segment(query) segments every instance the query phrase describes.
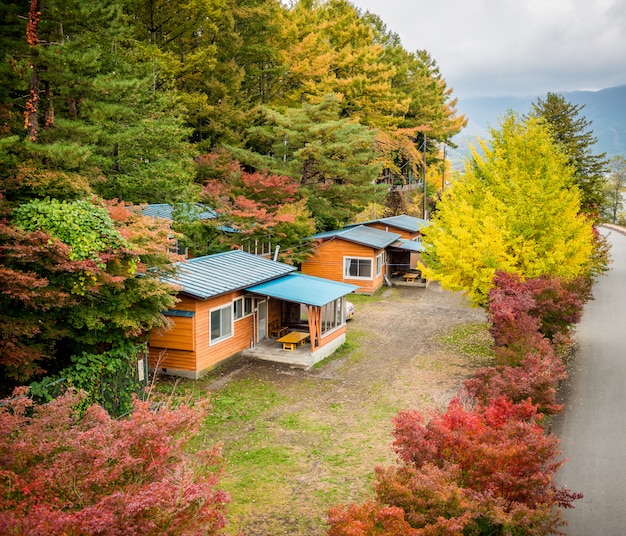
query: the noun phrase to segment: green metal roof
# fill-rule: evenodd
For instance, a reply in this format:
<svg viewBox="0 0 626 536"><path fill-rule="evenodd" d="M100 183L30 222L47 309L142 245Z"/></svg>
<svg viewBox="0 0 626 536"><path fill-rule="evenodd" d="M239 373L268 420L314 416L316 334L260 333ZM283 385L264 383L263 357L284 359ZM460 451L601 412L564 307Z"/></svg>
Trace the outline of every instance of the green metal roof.
<svg viewBox="0 0 626 536"><path fill-rule="evenodd" d="M322 306L353 292L360 287L357 286L298 273L294 273L262 284L247 288L247 291L287 301L316 306Z"/></svg>
<svg viewBox="0 0 626 536"><path fill-rule="evenodd" d="M217 213L211 208L205 205L198 203L185 203L176 208L169 204L149 204L142 209L143 214L151 217L172 220L177 209L181 214L192 220L200 220L213 219L217 218Z"/></svg>
<svg viewBox="0 0 626 536"><path fill-rule="evenodd" d="M278 278L296 270L294 266L274 261L239 250L232 251L196 258L176 263L177 272L175 276L163 280L180 287L182 293L198 299L206 299L233 291L242 289Z"/></svg>
<svg viewBox="0 0 626 536"><path fill-rule="evenodd" d="M392 248L394 248L411 251L418 252L424 251L425 249L422 243L416 241L404 239L400 239L391 245Z"/></svg>

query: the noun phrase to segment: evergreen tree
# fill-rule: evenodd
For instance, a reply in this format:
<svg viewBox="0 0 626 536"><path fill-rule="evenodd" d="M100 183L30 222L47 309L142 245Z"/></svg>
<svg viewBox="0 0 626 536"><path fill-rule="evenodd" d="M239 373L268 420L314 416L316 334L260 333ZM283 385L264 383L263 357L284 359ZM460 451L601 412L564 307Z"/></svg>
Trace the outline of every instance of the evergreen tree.
<svg viewBox="0 0 626 536"><path fill-rule="evenodd" d="M45 3L33 2L23 16L28 19L26 37L28 55L20 55L24 45L16 44L11 50L12 66L24 82L8 90L25 101L25 128L13 121L8 132L13 143L4 147L5 157L28 167L31 176L53 173L78 174L88 179L91 188L108 197L118 197L133 202L159 202L187 199L194 195L191 146L184 144L189 133L184 130L173 95L155 88L154 65L146 63L130 34L118 1L51 0ZM42 196L55 193L41 191ZM17 163L11 173L16 174Z"/></svg>
<svg viewBox="0 0 626 536"><path fill-rule="evenodd" d="M562 94L548 93L545 100L539 99L532 105L531 116L542 117L551 127L552 134L555 140L561 147L567 157L568 163L574 167L574 179L581 192L581 207L583 211L590 214L597 218L607 202L605 191L605 174L607 170L607 162L605 153L599 154L593 154L593 147L597 141L591 128L591 122L581 115L585 105L575 105L566 101Z"/></svg>
<svg viewBox="0 0 626 536"><path fill-rule="evenodd" d="M340 227L351 220L354 215L364 208L375 193L374 181L380 173L380 166L376 163L373 145L374 131L352 120L340 118L341 101L332 94L316 105L305 104L299 109L288 109L283 113L264 107L264 118L261 125L250 128L248 136L248 150L233 150L236 157L244 164L259 170L268 170L272 173L295 178L300 184L300 196L307 199L308 207L316 220L318 230L326 230Z"/></svg>
<svg viewBox="0 0 626 536"><path fill-rule="evenodd" d="M618 223L623 226L625 217L624 212L624 192L626 189L626 159L620 155L612 158L609 164L610 173L607 181L606 192L607 204L604 211L603 216L613 223Z"/></svg>
<svg viewBox="0 0 626 536"><path fill-rule="evenodd" d="M317 104L330 93L340 96L340 116L353 118L363 124L375 128L397 125L403 118L408 106L408 99L392 87L391 81L395 67L383 61L384 47L373 42L372 31L353 6L345 0L333 0L329 2L299 1L289 13L286 30L292 36L289 46L284 52L284 62L288 67L285 91L278 104L296 107L303 102Z"/></svg>

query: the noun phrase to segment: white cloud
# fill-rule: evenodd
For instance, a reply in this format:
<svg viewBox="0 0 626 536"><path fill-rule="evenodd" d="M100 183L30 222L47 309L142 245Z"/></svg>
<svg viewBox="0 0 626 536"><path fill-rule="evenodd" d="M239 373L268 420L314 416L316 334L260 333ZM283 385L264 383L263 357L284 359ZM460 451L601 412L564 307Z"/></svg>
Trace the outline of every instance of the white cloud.
<svg viewBox="0 0 626 536"><path fill-rule="evenodd" d="M529 95L581 89L598 89L626 83L626 1L619 0L352 0L353 5L377 14L386 24L388 29L400 35L405 48L409 50L426 49L437 62L444 77L457 95Z"/></svg>

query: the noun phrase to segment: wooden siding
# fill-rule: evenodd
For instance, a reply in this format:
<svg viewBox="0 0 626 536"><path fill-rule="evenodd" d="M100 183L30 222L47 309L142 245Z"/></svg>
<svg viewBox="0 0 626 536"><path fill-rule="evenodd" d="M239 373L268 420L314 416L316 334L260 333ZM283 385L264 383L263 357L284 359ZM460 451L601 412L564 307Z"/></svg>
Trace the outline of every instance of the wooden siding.
<svg viewBox="0 0 626 536"><path fill-rule="evenodd" d="M317 247L314 256L302 263L301 268L302 273L313 276L356 285L359 287L357 293L371 294L383 286L385 269L384 268L380 276L376 276L376 257L384 251L375 249L336 238L324 242ZM356 257L372 259L372 268L374 279L370 280L344 278L344 257Z"/></svg>
<svg viewBox="0 0 626 536"><path fill-rule="evenodd" d="M268 298L268 305L267 318L268 326L274 322L278 324L282 324L281 311L281 300Z"/></svg>
<svg viewBox="0 0 626 536"><path fill-rule="evenodd" d="M340 327L328 334L322 335L319 346L316 350L323 347L331 342L335 339L346 333L346 324L344 323Z"/></svg>
<svg viewBox="0 0 626 536"><path fill-rule="evenodd" d="M158 330L154 330L150 337L150 345L156 348L166 348L180 350L191 351L195 350L194 317L177 317L167 316L171 324L170 329L164 328Z"/></svg>
<svg viewBox="0 0 626 536"><path fill-rule="evenodd" d="M195 313L192 331L193 341L188 350L164 346L158 334L151 334L149 353L150 366L166 369L190 371L201 373L212 368L221 362L235 355L252 344L255 330L254 322L256 318L254 314L234 321L233 335L226 339L210 344L210 311L225 305L231 304L235 298L244 296L244 291L237 291L206 301L202 301L185 298L182 303L193 302ZM171 340L178 340L179 336L173 329L168 336ZM178 322L182 317L175 317L175 328L182 325ZM156 344L152 344L152 335L156 335ZM180 309L185 306L178 303ZM188 306L185 310L190 310Z"/></svg>

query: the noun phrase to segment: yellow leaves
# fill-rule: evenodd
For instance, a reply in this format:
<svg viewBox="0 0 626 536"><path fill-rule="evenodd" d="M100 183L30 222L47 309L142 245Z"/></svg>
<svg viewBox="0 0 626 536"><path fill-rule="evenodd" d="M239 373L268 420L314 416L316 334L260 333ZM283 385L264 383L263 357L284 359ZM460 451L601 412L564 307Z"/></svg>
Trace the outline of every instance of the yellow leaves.
<svg viewBox="0 0 626 536"><path fill-rule="evenodd" d="M474 150L474 163L444 196L439 206L437 218L425 232L424 242L426 249L424 258L428 267L424 269L426 276L440 281L445 288L466 291L473 303L483 303L492 284L493 273L498 270L516 273L525 278L549 275L571 278L586 274L593 249L591 224L580 214L580 195L571 182L571 170L552 141L546 128L533 119L522 123L513 115L503 120L501 131L492 130L492 143L481 142L483 157Z"/></svg>

